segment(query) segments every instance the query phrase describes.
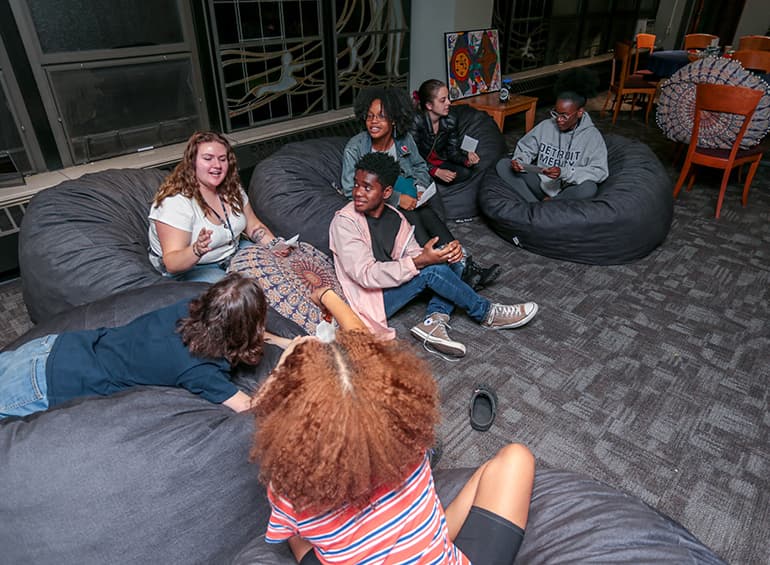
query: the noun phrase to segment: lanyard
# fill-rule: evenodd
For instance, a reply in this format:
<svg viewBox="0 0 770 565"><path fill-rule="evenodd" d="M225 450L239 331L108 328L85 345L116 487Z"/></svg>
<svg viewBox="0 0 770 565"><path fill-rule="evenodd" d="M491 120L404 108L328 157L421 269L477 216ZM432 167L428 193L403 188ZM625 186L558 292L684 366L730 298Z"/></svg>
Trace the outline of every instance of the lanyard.
<svg viewBox="0 0 770 565"><path fill-rule="evenodd" d="M207 203L209 209L216 217L220 224L225 226L231 234L231 238L230 243L235 243L235 237L226 208L225 204L220 194L217 193L218 198L222 207L224 215L224 219Z"/></svg>

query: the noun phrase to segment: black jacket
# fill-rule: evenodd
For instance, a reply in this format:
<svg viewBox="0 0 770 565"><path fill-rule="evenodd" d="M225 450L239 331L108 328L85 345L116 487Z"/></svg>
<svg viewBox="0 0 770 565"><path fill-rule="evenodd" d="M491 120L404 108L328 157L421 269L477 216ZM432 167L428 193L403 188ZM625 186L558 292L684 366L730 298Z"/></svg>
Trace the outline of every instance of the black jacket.
<svg viewBox="0 0 770 565"><path fill-rule="evenodd" d="M450 108L449 116L440 118L438 132L434 135L430 119L427 113L418 112L414 117L413 136L422 157L427 160L429 154L433 149L441 160L453 162L460 165L465 165L467 157L466 152L460 149L461 141L459 134L458 120L454 108Z"/></svg>

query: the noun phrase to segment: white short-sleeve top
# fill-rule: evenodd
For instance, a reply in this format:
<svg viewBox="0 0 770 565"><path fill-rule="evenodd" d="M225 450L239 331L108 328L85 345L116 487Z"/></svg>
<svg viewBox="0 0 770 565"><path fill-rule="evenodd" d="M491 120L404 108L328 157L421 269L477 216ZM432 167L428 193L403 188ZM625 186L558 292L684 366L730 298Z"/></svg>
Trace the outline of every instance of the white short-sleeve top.
<svg viewBox="0 0 770 565"><path fill-rule="evenodd" d="M202 228L212 230L210 250L201 257L198 264L218 263L232 256L237 251L239 236L246 228L246 218L244 214L227 213L233 235L225 224L214 223L207 218L205 213L196 200L178 194L164 199L160 206L152 205L149 215L149 222L150 262L161 272L165 272L165 268L162 263L162 251L155 222L158 221L187 232L191 234L191 243L195 239ZM248 198L245 192L241 189L242 204L244 208L248 203Z"/></svg>

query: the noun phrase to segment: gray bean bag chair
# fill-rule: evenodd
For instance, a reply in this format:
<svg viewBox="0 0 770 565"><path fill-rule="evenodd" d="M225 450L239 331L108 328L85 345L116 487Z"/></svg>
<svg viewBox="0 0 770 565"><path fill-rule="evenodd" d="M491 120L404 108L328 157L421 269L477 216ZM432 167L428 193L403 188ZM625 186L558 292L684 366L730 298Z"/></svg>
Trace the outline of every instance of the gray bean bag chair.
<svg viewBox="0 0 770 565"><path fill-rule="evenodd" d="M0 420L0 502L2 563L34 563L38 565L162 564L167 565L223 564L288 565L294 563L285 544L268 546L263 539L269 512L264 489L257 481L258 466L247 462L254 421L249 414L238 414L177 388L139 387L116 395L77 400L52 410L26 417ZM538 469L529 523L517 563L723 563L720 559L682 527L635 498L586 477L569 472ZM58 316L38 326L9 347L15 347L35 336L83 328L124 324L144 312L196 294L206 287L199 283L175 283L127 291ZM445 503L453 498L473 471L469 469L438 470L435 482ZM235 382L250 391L276 362L281 351L269 345L260 365L236 376ZM292 323L269 312L268 329L284 336L298 335L300 329Z"/></svg>
<svg viewBox="0 0 770 565"><path fill-rule="evenodd" d="M148 215L151 201L166 173L151 169L144 170L122 169L92 173L38 193L27 206L19 237L19 263L25 304L34 323L78 305L86 304L124 290L160 283L173 284L161 276L151 265L148 258Z"/></svg>
<svg viewBox="0 0 770 565"><path fill-rule="evenodd" d="M349 202L342 194L340 186L342 155L348 138L332 137L315 139L287 144L257 165L252 175L248 190L249 199L256 214L277 236L290 237L298 233L301 240L308 243L330 256L328 232L329 226L335 212Z"/></svg>
<svg viewBox="0 0 770 565"><path fill-rule="evenodd" d="M476 151L479 155L480 161L473 169L473 175L465 181L449 185L437 183L438 190L443 202L447 219L452 220L465 220L479 215L477 200L478 193L484 179L484 173L490 168L494 169L497 160L507 152L507 147L505 139L493 119L486 113L475 109L467 105L460 105L452 108L458 117L459 135L461 141L465 134L478 140L478 145Z"/></svg>
<svg viewBox="0 0 770 565"><path fill-rule="evenodd" d="M209 402L181 389L162 387L138 387L112 396L79 399L43 413L0 420L0 502L2 563L69 564L191 564L226 563L259 532L253 516L265 505L264 490L256 480L258 468L246 462L253 429L252 417ZM8 347L13 348L34 337L71 330L124 324L145 312L200 293L206 287L205 283L181 283L156 285L124 292L57 316L36 327ZM233 380L245 391L253 390L275 364L282 350L268 345L260 365L241 369ZM267 329L288 338L303 333L297 325L269 311Z"/></svg>
<svg viewBox="0 0 770 565"><path fill-rule="evenodd" d="M725 564L723 560L700 542L684 527L650 507L640 500L580 474L564 471L537 469L528 523L522 545L515 561L516 565L531 564L577 563L611 563L619 565L696 564ZM267 544L260 535L254 538L233 561L233 565L291 565L296 563L286 544ZM475 469L443 469L434 472L438 494L444 504L452 500L472 474ZM266 507L256 518L261 525L260 531L264 532L269 514Z"/></svg>
<svg viewBox="0 0 770 565"><path fill-rule="evenodd" d="M579 200L557 200L535 203L525 202L516 197L514 192L498 175L494 167L487 171L479 195L479 205L491 228L506 240L535 253L558 259L582 263L602 265L630 263L644 257L664 241L669 231L673 215L672 183L661 162L645 144L615 135L606 135L610 178L601 184L597 195L593 199Z"/></svg>
<svg viewBox="0 0 770 565"><path fill-rule="evenodd" d="M329 255L328 229L334 213L348 202L340 188L343 151L348 139L336 137L308 140L287 144L257 165L251 178L248 191L250 201L256 213L278 236L289 237L299 233L301 239ZM439 189L447 219L465 219L478 215L477 194L488 169L493 169L498 158L506 152L505 140L492 119L485 113L466 106L459 106L458 111L461 136L467 134L479 140L478 152L481 158L474 175L466 181L455 186L441 186Z"/></svg>

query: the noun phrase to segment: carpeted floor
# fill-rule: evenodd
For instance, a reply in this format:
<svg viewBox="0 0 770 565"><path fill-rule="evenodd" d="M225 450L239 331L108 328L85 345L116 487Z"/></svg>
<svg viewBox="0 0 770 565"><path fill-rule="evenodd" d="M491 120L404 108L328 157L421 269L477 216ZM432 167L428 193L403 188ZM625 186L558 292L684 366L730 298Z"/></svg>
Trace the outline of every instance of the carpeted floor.
<svg viewBox="0 0 770 565"><path fill-rule="evenodd" d="M497 237L480 220L453 226L456 235L468 245L477 261L502 263L506 269L499 282L483 294L500 303L535 299L542 309L535 321L523 329L497 332L484 331L462 314L453 317L453 335L468 345L468 356L454 363L430 356L442 391L443 421L439 431L446 447L440 467L475 466L508 441L524 442L533 450L540 466L582 472L637 496L676 519L729 562L739 564L769 563L770 551L765 536L770 529L770 414L767 384L770 374L770 217L770 167L766 160L753 183L747 208L741 208L737 182L730 184L720 220L713 219L719 175L701 174L694 188L676 200L674 222L667 241L648 257L632 265L597 267L556 261L523 251ZM637 113L633 118L621 113L617 126L591 112L601 130L644 140L659 155L674 181L679 169L672 162L673 148L653 124L646 128ZM16 280L0 286L0 345L9 342L29 326ZM468 401L475 382L493 385L499 397L499 413L493 428L485 433L472 431L468 423ZM403 337L422 315L424 303L415 303L397 315L393 323ZM518 117L508 120L506 135L511 148L522 131ZM538 119L544 118L547 108L539 108Z"/></svg>

